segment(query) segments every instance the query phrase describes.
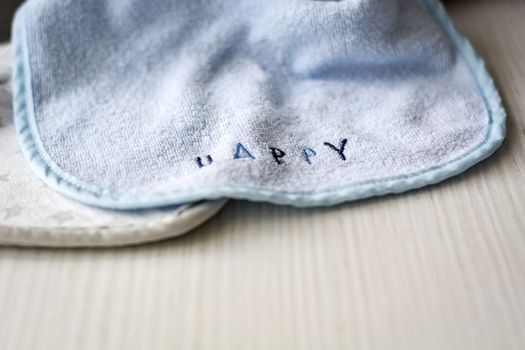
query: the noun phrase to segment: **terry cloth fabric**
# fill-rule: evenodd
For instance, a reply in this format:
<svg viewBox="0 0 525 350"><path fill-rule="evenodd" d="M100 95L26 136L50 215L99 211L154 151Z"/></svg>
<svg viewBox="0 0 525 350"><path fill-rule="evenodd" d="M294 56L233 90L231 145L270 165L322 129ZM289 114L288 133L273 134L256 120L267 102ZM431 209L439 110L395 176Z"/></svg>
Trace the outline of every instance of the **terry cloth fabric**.
<svg viewBox="0 0 525 350"><path fill-rule="evenodd" d="M29 169L20 149L15 128L12 121L11 96L9 89L10 64L9 45L2 44L0 48L0 244L6 245L47 246L61 247L129 245L174 237L190 230L214 215L222 206L225 201L198 203L160 209L125 211L103 210L83 205L58 194L36 178Z"/></svg>
<svg viewBox="0 0 525 350"><path fill-rule="evenodd" d="M109 0L30 0L20 9L15 22L15 119L25 155L38 175L50 186L78 200L98 206L123 209L143 208L224 197L230 197L300 206L330 205L366 197L409 190L449 178L487 157L503 142L505 115L493 83L471 46L457 33L438 0L346 0L342 1L272 0L141 0L131 1Z"/></svg>

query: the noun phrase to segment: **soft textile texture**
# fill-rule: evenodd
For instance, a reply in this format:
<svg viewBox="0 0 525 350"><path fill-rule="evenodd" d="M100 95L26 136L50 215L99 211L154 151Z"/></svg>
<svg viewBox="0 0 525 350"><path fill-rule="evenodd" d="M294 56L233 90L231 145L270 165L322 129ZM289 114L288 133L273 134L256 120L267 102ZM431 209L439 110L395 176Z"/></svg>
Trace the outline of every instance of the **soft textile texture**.
<svg viewBox="0 0 525 350"><path fill-rule="evenodd" d="M16 118L25 153L40 177L56 189L87 203L116 208L149 207L224 196L304 206L325 205L423 186L457 174L492 153L503 140L504 116L493 84L469 45L457 33L436 0L349 0L343 1L165 0L109 1L87 0L29 0L19 13L14 27L16 50Z"/></svg>
<svg viewBox="0 0 525 350"><path fill-rule="evenodd" d="M124 211L105 210L86 206L60 195L48 187L32 174L20 150L16 131L12 120L11 95L9 89L10 64L9 45L0 43L0 245L51 246L57 247L100 246L109 246L135 244L169 238L182 234L197 226L215 214L223 205L224 201L203 202L159 209Z"/></svg>

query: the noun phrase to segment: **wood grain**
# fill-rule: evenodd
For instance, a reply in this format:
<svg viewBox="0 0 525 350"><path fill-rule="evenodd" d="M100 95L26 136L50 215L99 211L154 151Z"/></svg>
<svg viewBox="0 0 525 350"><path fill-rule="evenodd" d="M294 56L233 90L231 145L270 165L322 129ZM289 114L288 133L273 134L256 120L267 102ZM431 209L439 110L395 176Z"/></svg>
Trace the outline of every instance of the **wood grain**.
<svg viewBox="0 0 525 350"><path fill-rule="evenodd" d="M405 194L364 201L331 209L305 210L233 201L216 217L189 235L166 242L134 248L103 250L45 250L0 248L0 349L525 349L525 20L525 1L453 1L447 6L459 27L485 59L503 95L509 116L508 137L503 147L490 159L459 177L437 186Z"/></svg>

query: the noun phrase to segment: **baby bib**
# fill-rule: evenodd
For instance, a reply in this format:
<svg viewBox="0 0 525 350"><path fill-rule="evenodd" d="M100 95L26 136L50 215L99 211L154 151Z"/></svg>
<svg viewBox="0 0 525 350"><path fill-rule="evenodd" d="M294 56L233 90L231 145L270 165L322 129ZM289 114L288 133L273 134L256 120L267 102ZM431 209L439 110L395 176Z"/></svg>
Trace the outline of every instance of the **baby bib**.
<svg viewBox="0 0 525 350"><path fill-rule="evenodd" d="M56 190L75 199L96 206L120 209L150 208L227 197L301 206L329 205L389 193L397 193L439 182L463 171L492 154L505 138L505 115L498 94L488 73L468 42L458 34L438 0L343 0L339 1L283 0L147 0L128 1L112 0L29 0L18 12L14 25L14 76L15 120L24 154L39 177Z"/></svg>
<svg viewBox="0 0 525 350"><path fill-rule="evenodd" d="M87 206L60 195L34 176L21 152L15 127L12 120L11 95L9 87L10 73L9 44L0 44L0 245L60 247L101 247L137 244L171 238L185 233L199 225L217 213L225 203L225 200L201 202L156 209L123 211L108 210Z"/></svg>

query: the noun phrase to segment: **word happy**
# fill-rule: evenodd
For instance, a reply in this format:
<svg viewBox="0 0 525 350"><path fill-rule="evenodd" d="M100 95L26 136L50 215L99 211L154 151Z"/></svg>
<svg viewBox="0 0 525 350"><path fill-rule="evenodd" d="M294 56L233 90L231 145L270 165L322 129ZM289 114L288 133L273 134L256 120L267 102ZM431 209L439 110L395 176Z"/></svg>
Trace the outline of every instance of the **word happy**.
<svg viewBox="0 0 525 350"><path fill-rule="evenodd" d="M323 145L337 154L342 161L346 161L345 150L347 139L342 139L337 145L327 142L323 142ZM255 160L256 158L248 148L241 143L237 143L233 155L233 159L250 159ZM268 153L273 160L278 165L282 165L286 163L287 153L283 150L276 147L268 147ZM300 150L300 154L304 162L311 165L318 153L313 149L304 147ZM213 159L211 155L207 155L203 157L198 156L195 160L196 164L199 168L213 164Z"/></svg>

